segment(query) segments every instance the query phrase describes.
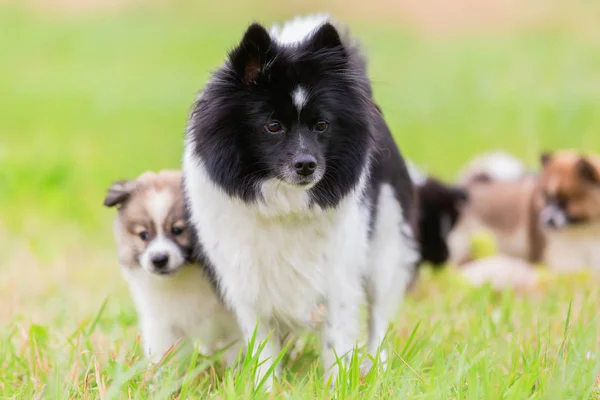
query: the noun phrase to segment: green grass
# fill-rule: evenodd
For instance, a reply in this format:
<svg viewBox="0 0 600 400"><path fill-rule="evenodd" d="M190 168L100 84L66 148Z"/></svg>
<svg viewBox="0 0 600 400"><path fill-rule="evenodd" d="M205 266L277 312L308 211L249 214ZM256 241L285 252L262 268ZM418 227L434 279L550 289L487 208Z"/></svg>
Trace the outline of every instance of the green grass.
<svg viewBox="0 0 600 400"><path fill-rule="evenodd" d="M181 155L184 123L195 94L242 34L246 20L239 16L225 22L196 8L139 9L121 13L71 18L47 17L17 9L1 9L0 26L10 35L0 35L0 249L3 278L0 287L0 398L162 398L178 385L179 376L166 372L159 386L151 389L151 375L141 359L134 311L116 264L110 228L113 211L101 208L104 191L113 180L135 176L145 170L178 167ZM366 47L377 99L404 154L448 180L466 160L477 152L498 148L508 149L535 167L539 150L570 147L600 152L600 53L597 40L550 27L499 35L485 34L429 38L388 23L362 23L353 24ZM359 377L353 369L337 393L323 386L315 337L297 360L283 359L287 370L278 390L293 398L398 398L453 399L596 398L600 348L597 311L600 304L597 281L587 276L560 278L525 296L466 287L451 270L436 275L427 270L417 290L410 295L389 336L395 353L389 370ZM192 360L179 398L253 398L251 361L236 374L198 358Z"/></svg>

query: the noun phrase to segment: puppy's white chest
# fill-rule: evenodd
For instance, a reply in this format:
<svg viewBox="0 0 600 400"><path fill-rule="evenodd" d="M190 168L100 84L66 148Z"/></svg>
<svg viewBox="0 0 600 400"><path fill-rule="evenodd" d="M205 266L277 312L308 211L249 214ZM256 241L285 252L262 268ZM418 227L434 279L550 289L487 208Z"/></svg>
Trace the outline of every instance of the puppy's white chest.
<svg viewBox="0 0 600 400"><path fill-rule="evenodd" d="M589 268L600 273L600 225L592 225L562 232L553 232L548 234L547 237L545 260L550 268L557 271L574 271Z"/></svg>
<svg viewBox="0 0 600 400"><path fill-rule="evenodd" d="M204 331L213 329L209 326L217 315L226 312L198 266L189 266L184 268L172 277L164 277L153 275L139 268L135 269L123 268L123 272L128 282L132 295L140 316L142 326L151 326L155 324L169 328L175 337L208 337Z"/></svg>

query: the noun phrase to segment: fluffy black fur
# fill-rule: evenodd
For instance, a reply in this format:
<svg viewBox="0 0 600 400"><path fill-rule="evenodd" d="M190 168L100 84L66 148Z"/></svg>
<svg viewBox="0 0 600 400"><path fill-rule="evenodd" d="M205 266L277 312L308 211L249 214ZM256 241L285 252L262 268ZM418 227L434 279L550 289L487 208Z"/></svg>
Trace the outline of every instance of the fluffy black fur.
<svg viewBox="0 0 600 400"><path fill-rule="evenodd" d="M419 210L419 238L421 250L421 262L429 262L435 266L440 266L449 259L449 251L447 243L447 236L449 232L456 224L463 206L469 199L466 190L455 186L447 185L432 177L428 177L424 184L417 186Z"/></svg>
<svg viewBox="0 0 600 400"><path fill-rule="evenodd" d="M196 152L202 159L212 180L221 186L229 195L238 197L247 202L255 202L260 195L260 183L270 178L278 178L296 184L290 177L291 164L300 156L309 155L316 159L322 178L309 191L313 202L324 208L336 206L342 198L354 188L367 164L373 144L373 109L369 82L364 71L364 64L355 47L343 42L333 25L326 23L306 42L295 47L282 46L273 40L262 26L254 24L249 27L239 46L232 51L226 64L217 71L193 109L188 134L192 137ZM310 99L299 114L289 96L299 85L306 89ZM284 133L271 134L264 127L271 121L279 121L285 129ZM314 125L321 120L327 121L328 127L324 133L315 132Z"/></svg>
<svg viewBox="0 0 600 400"><path fill-rule="evenodd" d="M260 184L273 177L294 184L303 184L293 180L288 173L291 165L299 156L309 155L314 157L323 175L309 191L312 202L324 209L336 206L357 184L364 171L368 168L365 202L371 211L371 220L375 222L380 185L386 182L393 187L407 220L417 232L415 191L406 166L379 109L373 101L371 87L366 72L366 64L357 47L344 37L329 23L325 23L306 41L295 46L282 46L272 39L262 26L254 24L249 27L239 45L231 51L225 65L217 71L194 106L188 126L188 135L195 153L202 159L210 178L230 195L249 203L261 200ZM298 112L290 95L300 85L309 92L309 102ZM272 121L278 121L285 129L284 133L271 134L264 128ZM328 129L322 133L314 131L315 123L320 120L328 121Z"/></svg>

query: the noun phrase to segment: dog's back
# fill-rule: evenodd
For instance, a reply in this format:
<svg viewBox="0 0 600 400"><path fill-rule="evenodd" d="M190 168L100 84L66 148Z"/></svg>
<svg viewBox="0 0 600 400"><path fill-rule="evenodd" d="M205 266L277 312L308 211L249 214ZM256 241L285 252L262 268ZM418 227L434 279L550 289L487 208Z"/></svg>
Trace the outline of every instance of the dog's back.
<svg viewBox="0 0 600 400"><path fill-rule="evenodd" d="M527 176L516 180L508 181L474 182L467 187L469 200L455 228L451 233L449 237L451 260L455 265L460 265L470 260L472 251L471 246L473 235L479 231L486 231L492 234L499 252L507 255L524 259L534 262L539 260L543 246L543 242L539 229L537 217L533 208L533 202L538 178L534 176Z"/></svg>

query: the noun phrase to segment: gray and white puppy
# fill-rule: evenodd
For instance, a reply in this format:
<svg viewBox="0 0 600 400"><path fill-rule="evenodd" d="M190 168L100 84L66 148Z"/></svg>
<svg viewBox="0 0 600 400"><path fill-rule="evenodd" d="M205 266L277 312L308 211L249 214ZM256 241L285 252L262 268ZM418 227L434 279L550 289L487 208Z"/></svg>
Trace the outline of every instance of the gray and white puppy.
<svg viewBox="0 0 600 400"><path fill-rule="evenodd" d="M163 170L157 173L145 172L136 179L116 182L109 189L104 202L107 207L119 206L113 229L119 261L139 315L145 354L154 362L159 362L171 348L181 340L189 342L199 339L201 353L210 354L238 340L240 334L234 317L222 304L202 266L193 259L195 239L192 229L188 229L182 191L182 175L180 171ZM239 350L239 344L235 344L226 351L225 356L228 366L234 362Z"/></svg>

